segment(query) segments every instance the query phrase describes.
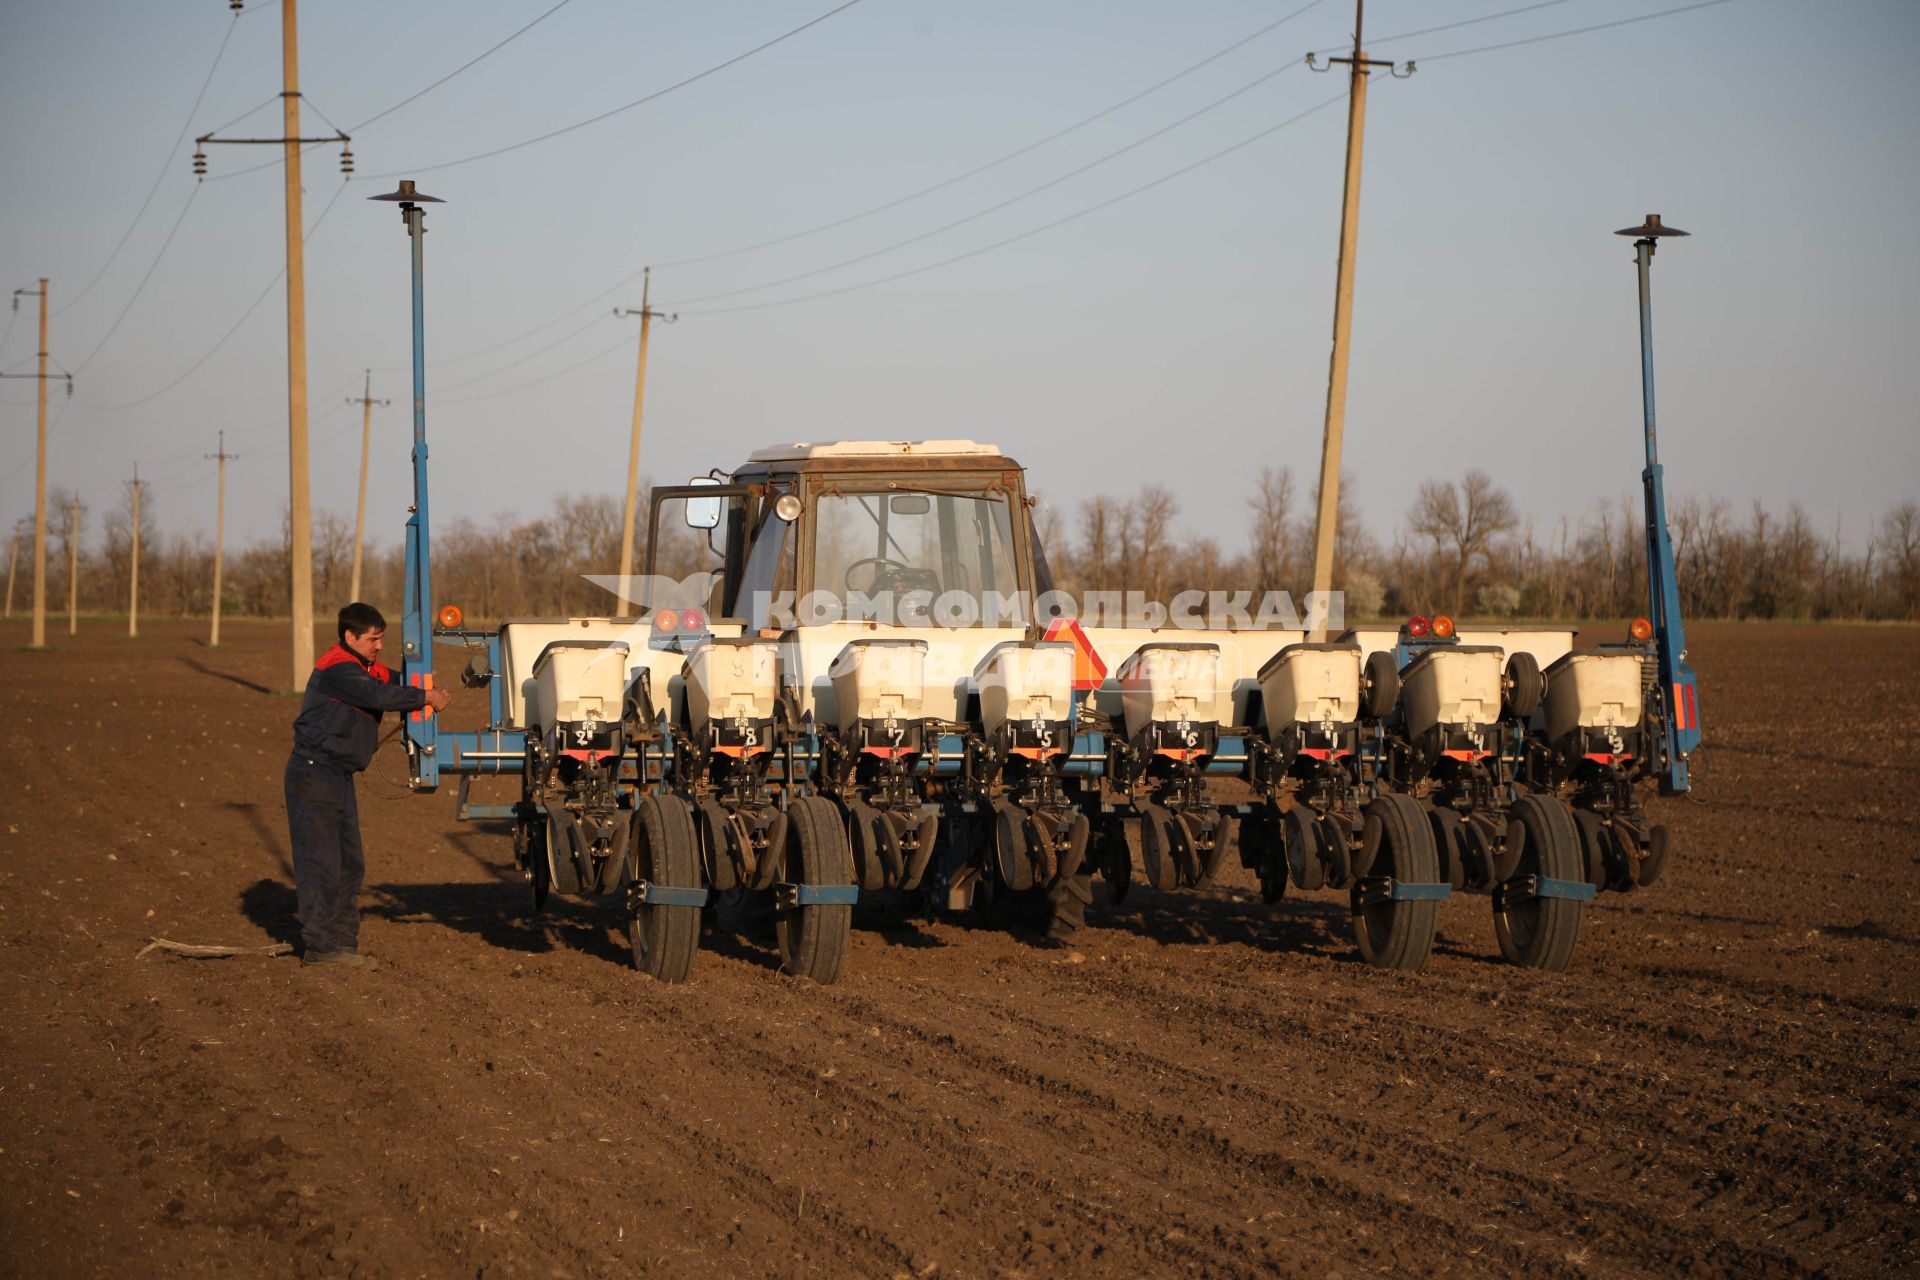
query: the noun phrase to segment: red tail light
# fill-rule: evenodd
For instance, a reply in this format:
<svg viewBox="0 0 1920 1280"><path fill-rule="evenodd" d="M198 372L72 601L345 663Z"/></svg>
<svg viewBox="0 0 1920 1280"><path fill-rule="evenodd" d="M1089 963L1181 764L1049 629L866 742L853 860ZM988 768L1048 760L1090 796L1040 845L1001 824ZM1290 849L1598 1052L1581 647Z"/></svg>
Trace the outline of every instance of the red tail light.
<svg viewBox="0 0 1920 1280"><path fill-rule="evenodd" d="M1410 637L1417 639L1425 638L1431 630L1431 625L1427 617L1423 615L1413 615L1405 625L1405 630Z"/></svg>
<svg viewBox="0 0 1920 1280"><path fill-rule="evenodd" d="M1455 633L1455 624L1449 615L1440 614L1433 617L1431 624L1432 633L1436 638L1445 639L1453 637Z"/></svg>
<svg viewBox="0 0 1920 1280"><path fill-rule="evenodd" d="M701 610L693 608L688 608L681 613L681 628L687 631L701 631L705 629L706 621Z"/></svg>

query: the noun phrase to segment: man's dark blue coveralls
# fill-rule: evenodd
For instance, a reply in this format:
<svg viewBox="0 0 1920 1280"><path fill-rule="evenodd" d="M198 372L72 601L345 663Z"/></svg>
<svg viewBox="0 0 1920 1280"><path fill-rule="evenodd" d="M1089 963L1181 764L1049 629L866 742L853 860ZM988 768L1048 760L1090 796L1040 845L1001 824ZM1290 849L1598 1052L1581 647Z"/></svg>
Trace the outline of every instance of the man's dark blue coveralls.
<svg viewBox="0 0 1920 1280"><path fill-rule="evenodd" d="M356 950L360 919L357 899L365 873L353 776L367 767L376 746L381 713L415 711L425 706L424 690L397 683L394 673L378 662L367 662L339 643L318 659L294 725L294 744L285 775L285 790L303 945L308 954Z"/></svg>

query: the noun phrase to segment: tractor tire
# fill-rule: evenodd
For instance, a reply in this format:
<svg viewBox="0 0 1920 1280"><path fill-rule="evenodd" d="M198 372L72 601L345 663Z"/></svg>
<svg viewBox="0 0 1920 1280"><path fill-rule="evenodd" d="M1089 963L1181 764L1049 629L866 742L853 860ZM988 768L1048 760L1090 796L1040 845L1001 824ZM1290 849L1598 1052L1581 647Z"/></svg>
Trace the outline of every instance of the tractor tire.
<svg viewBox="0 0 1920 1280"><path fill-rule="evenodd" d="M638 801L629 830L629 873L634 880L678 888L701 888L701 878L697 837L688 807L674 796L647 795ZM702 908L688 905L643 905L631 915L628 926L633 968L661 982L681 982L687 979L698 944Z"/></svg>
<svg viewBox="0 0 1920 1280"><path fill-rule="evenodd" d="M789 808L788 836L782 854L782 878L789 883L840 886L854 884L852 860L838 808L823 797L811 796L795 800ZM836 981L843 963L851 929L852 906L844 904L815 904L783 909L776 914L776 934L782 957L782 971L825 985Z"/></svg>
<svg viewBox="0 0 1920 1280"><path fill-rule="evenodd" d="M1052 941L1066 941L1085 927L1085 912L1092 899L1092 872L1078 872L1061 877L1044 892L1051 909L1051 915L1046 930L1046 936Z"/></svg>
<svg viewBox="0 0 1920 1280"><path fill-rule="evenodd" d="M1437 930L1437 902L1429 900L1391 900L1362 904L1356 899L1353 920L1355 938L1363 959L1376 967L1412 972L1425 968ZM1370 873L1410 884L1439 884L1441 871L1433 840L1433 828L1422 805L1404 794L1390 793L1376 799L1367 807L1368 822L1378 819L1380 836Z"/></svg>
<svg viewBox="0 0 1920 1280"><path fill-rule="evenodd" d="M1525 721L1531 718L1544 696L1546 683L1537 661L1532 654L1523 651L1514 653L1508 660L1504 683L1504 707L1507 718Z"/></svg>
<svg viewBox="0 0 1920 1280"><path fill-rule="evenodd" d="M1517 966L1561 972L1569 965L1577 945L1584 902L1562 898L1532 898L1510 903L1494 912L1495 931L1504 958ZM1517 853L1510 878L1527 875L1577 882L1585 879L1580 837L1568 806L1545 796L1524 796L1512 806L1506 845L1510 854Z"/></svg>

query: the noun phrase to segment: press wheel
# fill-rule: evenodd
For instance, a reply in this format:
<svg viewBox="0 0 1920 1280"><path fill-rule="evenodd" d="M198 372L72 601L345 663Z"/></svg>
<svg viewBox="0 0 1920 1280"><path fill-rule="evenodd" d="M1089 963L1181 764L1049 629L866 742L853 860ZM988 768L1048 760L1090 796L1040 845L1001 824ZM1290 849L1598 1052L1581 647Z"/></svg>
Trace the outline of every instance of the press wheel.
<svg viewBox="0 0 1920 1280"><path fill-rule="evenodd" d="M823 797L811 796L795 800L789 808L788 834L781 855L781 881L795 884L833 886L853 885L852 859L838 809ZM852 910L851 904L805 904L776 912L776 932L785 972L823 984L834 982L842 967L850 933Z"/></svg>
<svg viewBox="0 0 1920 1280"><path fill-rule="evenodd" d="M1531 795L1520 798L1510 809L1506 856L1501 867L1513 866L1512 877L1535 876L1577 883L1585 881L1580 839L1568 806L1553 798ZM1571 961L1578 939L1584 903L1575 899L1530 897L1511 901L1496 895L1494 917L1496 934L1503 956L1512 964L1556 972L1564 970Z"/></svg>
<svg viewBox="0 0 1920 1280"><path fill-rule="evenodd" d="M676 797L653 794L640 798L629 828L629 857L632 879L666 887L694 889L702 888L697 837L689 808ZM693 905L641 904L632 913L628 926L633 968L663 982L679 982L687 979L698 943L701 909Z"/></svg>
<svg viewBox="0 0 1920 1280"><path fill-rule="evenodd" d="M1389 899L1362 902L1357 899L1352 917L1355 937L1363 958L1377 967L1408 971L1420 971L1428 960L1437 928L1437 901ZM1373 800L1366 811L1368 824L1379 823L1378 847L1369 870L1373 877L1391 877L1397 882L1409 884L1438 884L1441 870L1433 841L1433 830L1422 805L1406 795L1390 793Z"/></svg>

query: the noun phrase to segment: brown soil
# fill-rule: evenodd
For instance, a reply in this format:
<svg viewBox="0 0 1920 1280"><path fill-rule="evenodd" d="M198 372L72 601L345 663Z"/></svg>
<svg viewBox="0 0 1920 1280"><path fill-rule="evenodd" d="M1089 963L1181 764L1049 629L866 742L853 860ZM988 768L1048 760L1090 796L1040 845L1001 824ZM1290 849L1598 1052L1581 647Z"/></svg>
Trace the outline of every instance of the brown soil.
<svg viewBox="0 0 1920 1280"><path fill-rule="evenodd" d="M383 971L304 970L291 959L132 957L148 939L263 945L292 929L292 892L280 783L293 700L264 692L287 679L281 627L239 623L213 652L196 624L151 624L137 643L106 620L36 656L18 619L0 628L0 1273L27 1275L1013 1275L1018 1274L1887 1275L1919 1266L1920 998L1920 632L1889 628L1699 628L1710 746L1695 803L1661 803L1677 852L1662 885L1591 908L1573 971L1549 977L1500 965L1484 898L1448 905L1434 962L1419 976L1375 972L1357 961L1338 894L1305 895L1265 909L1245 881L1205 895L1136 893L1064 952L985 926L862 922L837 987L782 978L768 949L737 941L702 949L691 984L665 987L633 975L609 909L573 901L534 924L502 829L454 823L451 794L409 799L374 774L361 784L370 867L364 943Z"/></svg>

